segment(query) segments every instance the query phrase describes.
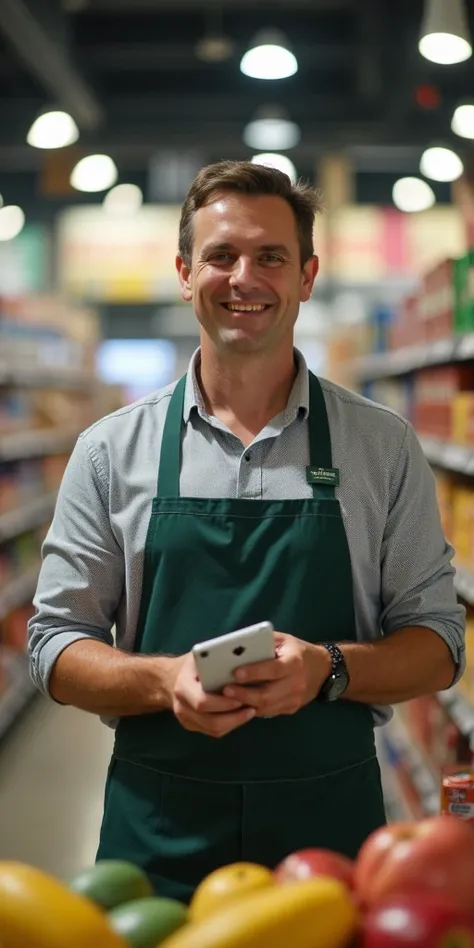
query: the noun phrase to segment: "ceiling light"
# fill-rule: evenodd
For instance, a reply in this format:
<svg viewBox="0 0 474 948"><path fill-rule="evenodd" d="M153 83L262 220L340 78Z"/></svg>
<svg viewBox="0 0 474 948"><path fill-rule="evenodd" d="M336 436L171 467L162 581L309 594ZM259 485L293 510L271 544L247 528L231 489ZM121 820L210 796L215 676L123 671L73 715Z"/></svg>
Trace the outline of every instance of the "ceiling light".
<svg viewBox="0 0 474 948"><path fill-rule="evenodd" d="M72 187L79 191L90 192L97 192L108 189L114 184L117 179L118 173L114 162L109 156L100 154L88 156L80 160L73 169L70 180Z"/></svg>
<svg viewBox="0 0 474 948"><path fill-rule="evenodd" d="M251 47L244 55L241 61L240 66L242 73L249 77L264 80L275 80L287 78L295 74L298 69L297 59L287 47L284 35L278 31L262 31L255 36Z"/></svg>
<svg viewBox="0 0 474 948"><path fill-rule="evenodd" d="M25 216L23 211L19 206L13 205L8 205L0 208L0 241L8 241L13 239L22 231L25 221Z"/></svg>
<svg viewBox="0 0 474 948"><path fill-rule="evenodd" d="M454 113L451 125L452 131L459 136L470 139L474 139L474 104L464 104L457 107Z"/></svg>
<svg viewBox="0 0 474 948"><path fill-rule="evenodd" d="M103 201L103 207L108 215L116 217L130 217L138 212L143 202L143 195L141 190L137 185L124 183L116 186L107 193Z"/></svg>
<svg viewBox="0 0 474 948"><path fill-rule="evenodd" d="M74 143L79 138L79 130L73 118L67 113L63 111L48 111L39 116L32 125L27 136L27 143L33 147L44 149L53 149L65 147Z"/></svg>
<svg viewBox="0 0 474 948"><path fill-rule="evenodd" d="M208 62L223 62L229 59L233 55L234 45L231 39L225 36L208 36L201 39L197 44L195 48L196 55L201 61Z"/></svg>
<svg viewBox="0 0 474 948"><path fill-rule="evenodd" d="M425 58L439 64L448 65L466 61L472 54L472 47L464 0L425 0L425 10L419 47L420 52Z"/></svg>
<svg viewBox="0 0 474 948"><path fill-rule="evenodd" d="M450 149L443 147L431 147L424 152L420 163L420 171L425 177L442 182L449 182L457 180L462 174L464 169L462 161L456 153Z"/></svg>
<svg viewBox="0 0 474 948"><path fill-rule="evenodd" d="M265 107L260 110L252 121L244 129L243 138L246 144L251 148L269 150L285 150L295 147L300 139L301 133L297 124L289 120L284 110L277 107Z"/></svg>
<svg viewBox="0 0 474 948"><path fill-rule="evenodd" d="M207 11L205 31L203 36L198 42L195 47L195 53L198 59L205 62L214 63L224 62L232 56L234 51L234 43L230 37L224 33L223 22L223 11L219 8L211 8Z"/></svg>
<svg viewBox="0 0 474 948"><path fill-rule="evenodd" d="M428 183L418 178L412 177L405 177L398 180L394 185L392 195L394 204L400 210L404 212L418 212L423 211L433 206L436 200L434 192Z"/></svg>
<svg viewBox="0 0 474 948"><path fill-rule="evenodd" d="M283 155L276 153L264 153L255 155L251 159L252 163L258 164L274 168L286 174L294 184L296 182L297 176L296 168L289 158Z"/></svg>

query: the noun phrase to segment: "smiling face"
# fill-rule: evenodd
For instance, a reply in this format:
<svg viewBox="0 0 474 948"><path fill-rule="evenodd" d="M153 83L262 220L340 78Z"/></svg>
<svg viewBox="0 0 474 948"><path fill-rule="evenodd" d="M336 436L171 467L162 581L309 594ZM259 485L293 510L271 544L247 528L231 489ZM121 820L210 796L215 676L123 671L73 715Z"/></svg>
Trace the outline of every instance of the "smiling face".
<svg viewBox="0 0 474 948"><path fill-rule="evenodd" d="M182 298L192 303L203 332L218 350L231 350L237 352L260 352L274 350L284 345L293 345L293 331L301 302L309 300L318 267L317 257L312 257L302 267L296 222L292 208L282 197L271 195L250 195L231 192L216 192L211 201L196 212L194 218L194 239L191 266L187 266L181 257L177 258Z"/></svg>

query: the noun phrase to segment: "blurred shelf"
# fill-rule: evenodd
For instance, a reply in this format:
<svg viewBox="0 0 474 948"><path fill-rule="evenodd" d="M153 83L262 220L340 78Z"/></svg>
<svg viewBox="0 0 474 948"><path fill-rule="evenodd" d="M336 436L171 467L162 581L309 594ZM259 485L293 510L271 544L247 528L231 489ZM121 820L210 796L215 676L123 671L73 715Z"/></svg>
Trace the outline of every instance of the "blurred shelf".
<svg viewBox="0 0 474 948"><path fill-rule="evenodd" d="M89 391L98 384L97 378L88 372L80 372L73 370L52 371L34 367L29 369L12 369L5 363L0 362L0 386L7 387L57 388L64 389L73 389Z"/></svg>
<svg viewBox="0 0 474 948"><path fill-rule="evenodd" d="M29 674L27 655L20 654L10 656L5 665L5 671L10 681L6 690L0 697L0 741L5 735L11 726L37 693L36 689Z"/></svg>
<svg viewBox="0 0 474 948"><path fill-rule="evenodd" d="M391 754L397 756L400 761L419 797L421 811L426 816L436 815L440 809L440 782L431 766L426 754L417 743L397 711L395 711L393 719L386 726L388 740L391 746Z"/></svg>
<svg viewBox="0 0 474 948"><path fill-rule="evenodd" d="M24 532L42 525L51 517L54 511L57 496L57 492L55 491L43 495L23 505L17 509L0 515L0 542L10 539Z"/></svg>
<svg viewBox="0 0 474 948"><path fill-rule="evenodd" d="M456 573L454 579L454 583L456 591L463 599L471 605L474 605L474 574L467 569L455 563Z"/></svg>
<svg viewBox="0 0 474 948"><path fill-rule="evenodd" d="M67 453L71 451L78 437L78 432L65 429L42 430L34 430L18 432L12 434L0 435L0 461L9 461L55 454Z"/></svg>
<svg viewBox="0 0 474 948"><path fill-rule="evenodd" d="M40 567L40 563L36 562L18 577L10 582L0 589L0 621L6 617L10 612L32 600L34 596L37 584Z"/></svg>
<svg viewBox="0 0 474 948"><path fill-rule="evenodd" d="M397 768L399 757L397 749L387 733L388 727L383 727L380 734L376 734L377 753L381 770L381 775L386 812L389 822L410 821L417 819L417 815L411 803L408 799L404 791Z"/></svg>
<svg viewBox="0 0 474 948"><path fill-rule="evenodd" d="M432 437L431 436L418 435L420 443L427 459L431 464L450 470L462 473L469 476L474 476L474 448L456 444Z"/></svg>
<svg viewBox="0 0 474 948"><path fill-rule="evenodd" d="M437 694L438 699L445 708L451 718L463 735L469 739L472 751L474 751L474 707L467 698L464 697L456 685L450 689Z"/></svg>
<svg viewBox="0 0 474 948"><path fill-rule="evenodd" d="M355 367L356 377L360 380L367 380L395 376L408 373L426 367L467 360L474 359L474 333L469 333L464 335L440 340L421 346L415 346L387 353L371 354L356 360Z"/></svg>

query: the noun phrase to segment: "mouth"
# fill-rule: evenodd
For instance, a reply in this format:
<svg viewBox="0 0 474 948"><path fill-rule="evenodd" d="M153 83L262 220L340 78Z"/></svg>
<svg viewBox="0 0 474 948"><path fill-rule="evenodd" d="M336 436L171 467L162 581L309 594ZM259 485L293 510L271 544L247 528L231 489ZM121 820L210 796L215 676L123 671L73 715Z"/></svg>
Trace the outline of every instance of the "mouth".
<svg viewBox="0 0 474 948"><path fill-rule="evenodd" d="M273 304L263 303L247 303L227 302L220 304L229 312L236 315L257 315L264 312L270 308Z"/></svg>

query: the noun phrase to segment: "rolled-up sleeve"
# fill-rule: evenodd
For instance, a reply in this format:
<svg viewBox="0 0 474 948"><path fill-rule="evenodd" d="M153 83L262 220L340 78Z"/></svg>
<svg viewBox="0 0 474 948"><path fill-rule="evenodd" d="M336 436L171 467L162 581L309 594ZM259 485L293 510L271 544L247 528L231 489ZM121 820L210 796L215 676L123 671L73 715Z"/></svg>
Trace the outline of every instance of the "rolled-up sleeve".
<svg viewBox="0 0 474 948"><path fill-rule="evenodd" d="M421 626L430 628L442 637L450 648L456 667L456 680L460 679L465 667L465 608L458 603L454 586L453 547L446 541L441 526L434 475L424 455L420 444L411 426L407 425L406 434L392 483L390 503L382 547L381 571L382 583L382 628L384 635L406 626Z"/></svg>
<svg viewBox="0 0 474 948"><path fill-rule="evenodd" d="M49 681L54 664L64 649L77 640L89 638L113 645L112 629L117 608L123 593L124 575L124 555L112 531L107 505L107 488L99 460L81 435L72 453L59 492L53 519L42 549L42 564L34 600L35 614L28 625L28 649L31 675L38 688L45 694L49 694Z"/></svg>

